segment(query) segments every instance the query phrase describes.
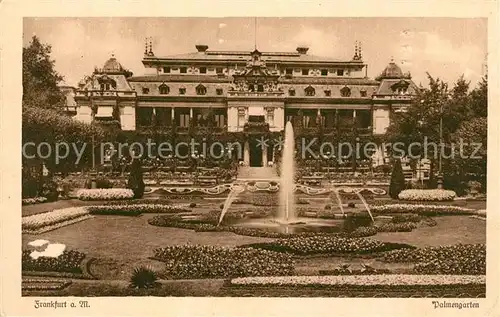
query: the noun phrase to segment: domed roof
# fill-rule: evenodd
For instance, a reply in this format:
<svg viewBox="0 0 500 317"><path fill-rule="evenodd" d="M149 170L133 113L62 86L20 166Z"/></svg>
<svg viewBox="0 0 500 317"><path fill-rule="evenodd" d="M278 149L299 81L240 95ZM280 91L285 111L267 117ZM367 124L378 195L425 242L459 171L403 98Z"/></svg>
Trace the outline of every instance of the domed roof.
<svg viewBox="0 0 500 317"><path fill-rule="evenodd" d="M103 72L120 72L124 71L124 69L114 56L113 54L112 57L106 61L102 69Z"/></svg>
<svg viewBox="0 0 500 317"><path fill-rule="evenodd" d="M403 78L404 76L402 71L401 68L392 61L391 61L387 67L384 70L380 76L382 78Z"/></svg>

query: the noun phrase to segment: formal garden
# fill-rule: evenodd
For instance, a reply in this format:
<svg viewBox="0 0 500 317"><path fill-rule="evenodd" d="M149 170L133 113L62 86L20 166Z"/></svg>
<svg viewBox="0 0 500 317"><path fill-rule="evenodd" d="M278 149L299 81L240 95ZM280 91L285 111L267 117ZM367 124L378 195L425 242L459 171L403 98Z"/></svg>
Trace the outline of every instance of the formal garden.
<svg viewBox="0 0 500 317"><path fill-rule="evenodd" d="M460 158L443 160L438 174L436 160L432 160L429 180L406 180L400 158L391 159L386 165L373 171L366 161L340 166L332 173L328 162L317 164L297 158L297 176L294 184L284 184L281 180L238 180L239 163L231 158L212 160L193 155L188 159L167 158L160 161L151 158L117 157L106 161L96 149L104 142L142 142L148 138L183 140L186 136L153 131L146 135L139 131L121 131L111 124L88 124L77 122L48 106L57 103L56 72L53 82L41 87L23 82L31 91L23 95L23 144L34 144L23 152L22 249L22 296L255 296L408 297L486 297L486 148L481 149L482 159L472 162ZM385 138L406 143L421 139L424 134L436 137L436 115L426 110L436 106L429 100L446 99L444 137L448 140L459 138L486 144L486 82L469 93L463 78L449 91L441 81L430 78L430 88L425 90L417 103L391 125ZM63 142L86 148L79 157L73 151L60 161L55 153L44 158L36 157L35 149L44 142L54 147ZM292 186L296 220L293 224L275 222L281 206L280 193L284 186ZM233 138L237 141L242 135L211 135L212 139ZM24 59L31 57L30 47L23 52Z"/></svg>

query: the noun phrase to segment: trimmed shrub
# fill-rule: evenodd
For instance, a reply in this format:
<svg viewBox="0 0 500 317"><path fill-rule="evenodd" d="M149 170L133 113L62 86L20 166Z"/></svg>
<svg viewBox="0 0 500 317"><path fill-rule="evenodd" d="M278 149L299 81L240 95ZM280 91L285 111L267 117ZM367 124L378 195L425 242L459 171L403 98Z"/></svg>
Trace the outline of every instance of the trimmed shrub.
<svg viewBox="0 0 500 317"><path fill-rule="evenodd" d="M391 177L389 192L390 197L394 199L397 199L400 192L405 189L405 180L400 159L396 159L394 162Z"/></svg>
<svg viewBox="0 0 500 317"><path fill-rule="evenodd" d="M383 214L404 213L413 213L426 216L451 215L471 215L477 212L473 209L456 206L439 205L417 204L389 204L387 205L379 205L371 206L370 208L373 213Z"/></svg>
<svg viewBox="0 0 500 317"><path fill-rule="evenodd" d="M56 201L59 195L57 183L51 180L47 180L43 182L40 193L40 196L45 197L46 197L48 202Z"/></svg>
<svg viewBox="0 0 500 317"><path fill-rule="evenodd" d="M129 178L128 176L127 188L131 189L132 190L134 195L133 196L134 199L142 198L145 188L145 184L143 178L143 173L140 160L138 159L134 159L131 164Z"/></svg>
<svg viewBox="0 0 500 317"><path fill-rule="evenodd" d="M77 192L78 199L83 200L114 200L131 199L134 197L134 193L131 189L113 188L108 189L82 189Z"/></svg>
<svg viewBox="0 0 500 317"><path fill-rule="evenodd" d="M103 177L99 177L95 179L97 189L105 189L112 188L113 186L112 182L109 180ZM85 188L90 189L92 188L92 179L90 178L91 179L87 179L85 183Z"/></svg>
<svg viewBox="0 0 500 317"><path fill-rule="evenodd" d="M399 193L398 197L400 200L417 201L452 201L456 197L456 193L452 190L436 189L407 189L409 190L404 190Z"/></svg>

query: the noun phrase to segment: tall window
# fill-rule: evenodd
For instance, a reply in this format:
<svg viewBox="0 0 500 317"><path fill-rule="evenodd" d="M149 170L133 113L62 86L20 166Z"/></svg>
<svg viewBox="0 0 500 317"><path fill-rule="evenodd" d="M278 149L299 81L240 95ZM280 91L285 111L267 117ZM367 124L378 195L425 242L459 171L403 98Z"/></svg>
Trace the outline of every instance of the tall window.
<svg viewBox="0 0 500 317"><path fill-rule="evenodd" d="M302 69L302 75L305 76L309 75L309 69Z"/></svg>
<svg viewBox="0 0 500 317"><path fill-rule="evenodd" d="M101 83L100 86L101 90L110 90L111 86L109 83Z"/></svg>
<svg viewBox="0 0 500 317"><path fill-rule="evenodd" d="M187 113L181 113L179 116L179 126L182 127L189 127L190 123L190 115Z"/></svg>
<svg viewBox="0 0 500 317"><path fill-rule="evenodd" d="M225 115L223 114L216 114L214 115L215 123L216 127L220 128L224 127L225 123Z"/></svg>
<svg viewBox="0 0 500 317"><path fill-rule="evenodd" d="M293 73L293 69L286 68L288 69L285 70L285 74L288 75L292 75Z"/></svg>
<svg viewBox="0 0 500 317"><path fill-rule="evenodd" d="M327 76L328 74L328 69L322 69L321 72L322 77L323 76Z"/></svg>
<svg viewBox="0 0 500 317"><path fill-rule="evenodd" d="M344 87L339 91L341 92L341 96L344 97L349 97L351 96L351 92L350 88L346 87Z"/></svg>
<svg viewBox="0 0 500 317"><path fill-rule="evenodd" d="M216 90L216 94L219 95L223 95L223 89L221 88L217 88Z"/></svg>
<svg viewBox="0 0 500 317"><path fill-rule="evenodd" d="M223 74L223 68L216 68L216 73L219 74Z"/></svg>
<svg viewBox="0 0 500 317"><path fill-rule="evenodd" d="M180 88L179 89L179 94L181 95L185 95L186 93L186 88L182 87Z"/></svg>
<svg viewBox="0 0 500 317"><path fill-rule="evenodd" d="M205 67L200 67L199 71L200 71L201 74L206 74L207 72L207 68Z"/></svg>
<svg viewBox="0 0 500 317"><path fill-rule="evenodd" d="M274 108L268 108L266 114L266 119L267 123L271 126L274 126Z"/></svg>
<svg viewBox="0 0 500 317"><path fill-rule="evenodd" d="M330 97L331 95L331 90L326 90L324 91L325 95L325 96Z"/></svg>
<svg viewBox="0 0 500 317"><path fill-rule="evenodd" d="M168 94L169 94L170 90L168 86L164 84L163 84L159 86L159 93L163 95Z"/></svg>
<svg viewBox="0 0 500 317"><path fill-rule="evenodd" d="M196 87L196 91L197 95L206 95L207 91L206 87L200 84Z"/></svg>
<svg viewBox="0 0 500 317"><path fill-rule="evenodd" d="M307 128L308 127L309 127L311 119L311 117L306 115L304 115L303 118L303 127Z"/></svg>
<svg viewBox="0 0 500 317"><path fill-rule="evenodd" d="M166 73L170 73L171 71L170 67L163 67L163 72Z"/></svg>
<svg viewBox="0 0 500 317"><path fill-rule="evenodd" d="M360 96L363 97L367 97L367 91L365 90L361 90L360 92Z"/></svg>
<svg viewBox="0 0 500 317"><path fill-rule="evenodd" d="M242 128L245 123L245 109L243 108L239 108L238 111L238 126Z"/></svg>
<svg viewBox="0 0 500 317"><path fill-rule="evenodd" d="M337 76L344 76L344 70L343 69L339 69L338 71L337 69Z"/></svg>
<svg viewBox="0 0 500 317"><path fill-rule="evenodd" d="M315 94L315 90L312 86L308 86L310 87L305 88L305 95L308 96L314 96Z"/></svg>
<svg viewBox="0 0 500 317"><path fill-rule="evenodd" d="M258 84L260 85L257 85L257 91L260 92L264 92L264 86L262 84Z"/></svg>
<svg viewBox="0 0 500 317"><path fill-rule="evenodd" d="M187 67L180 67L180 73L187 73Z"/></svg>

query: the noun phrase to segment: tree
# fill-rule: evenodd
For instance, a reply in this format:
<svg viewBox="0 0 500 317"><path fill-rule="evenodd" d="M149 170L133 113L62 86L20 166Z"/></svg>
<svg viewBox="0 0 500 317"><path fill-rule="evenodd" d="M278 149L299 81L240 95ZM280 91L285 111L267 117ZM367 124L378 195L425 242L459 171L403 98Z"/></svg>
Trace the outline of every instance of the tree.
<svg viewBox="0 0 500 317"><path fill-rule="evenodd" d="M142 198L145 188L145 183L144 183L142 170L141 163L140 159L136 158L134 158L131 164L130 172L128 180L127 187L133 191L134 193L134 199Z"/></svg>
<svg viewBox="0 0 500 317"><path fill-rule="evenodd" d="M488 86L487 77L485 76L475 89L471 91L470 96L470 107L471 115L475 117L487 117L487 110Z"/></svg>
<svg viewBox="0 0 500 317"><path fill-rule="evenodd" d="M450 159L446 167L450 176L454 183L459 183L464 184L470 180L474 180L479 181L484 189L486 188L487 160L487 117L474 118L469 121L464 121L458 129L452 136L452 140L455 145L457 153ZM462 143L462 149L459 148Z"/></svg>
<svg viewBox="0 0 500 317"><path fill-rule="evenodd" d="M396 159L394 162L393 166L393 170L391 176L391 180L389 190L389 195L394 199L398 199L398 196L401 191L405 189L405 180L400 159Z"/></svg>
<svg viewBox="0 0 500 317"><path fill-rule="evenodd" d="M56 109L64 102L64 97L57 84L62 81L63 77L56 72L54 68L55 62L50 56L52 49L50 45L41 43L38 37L34 36L28 46L23 48L23 106L32 106Z"/></svg>

